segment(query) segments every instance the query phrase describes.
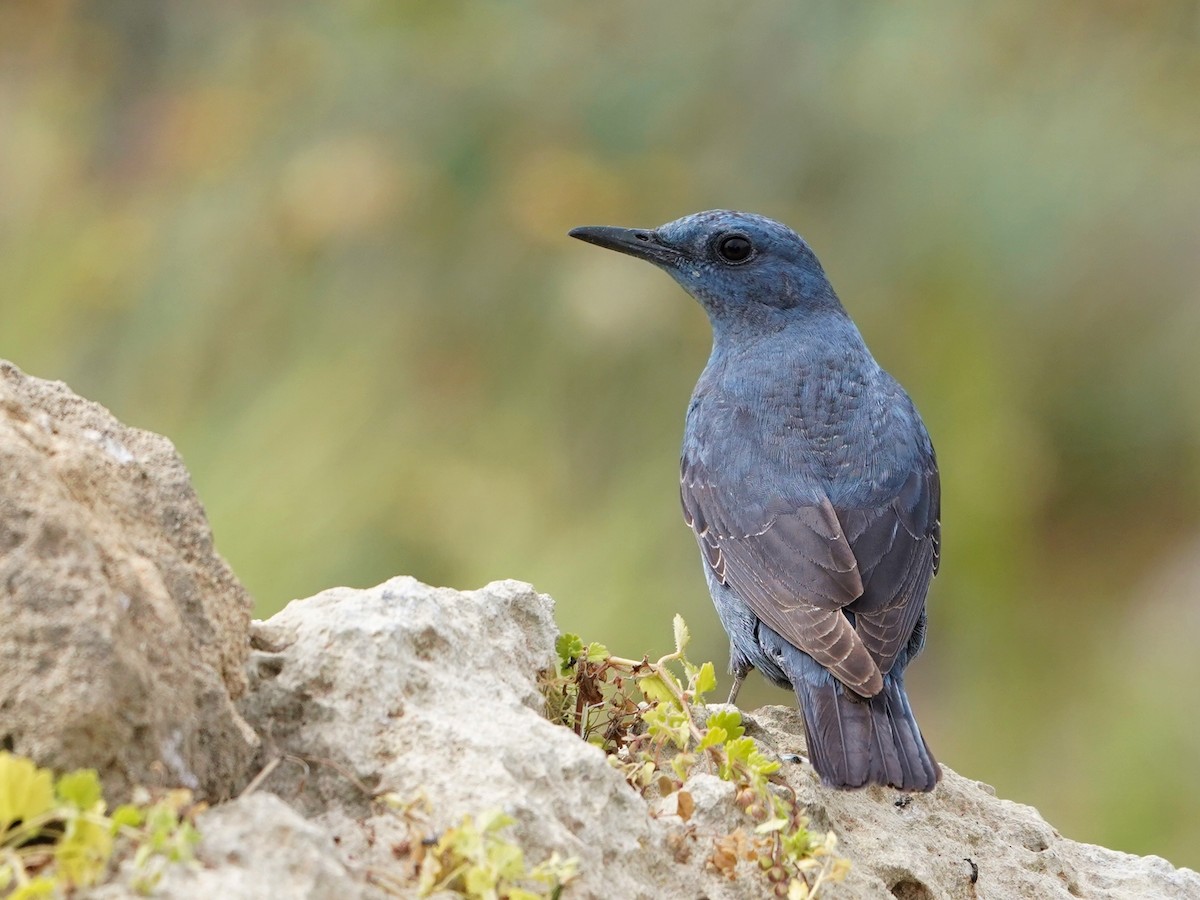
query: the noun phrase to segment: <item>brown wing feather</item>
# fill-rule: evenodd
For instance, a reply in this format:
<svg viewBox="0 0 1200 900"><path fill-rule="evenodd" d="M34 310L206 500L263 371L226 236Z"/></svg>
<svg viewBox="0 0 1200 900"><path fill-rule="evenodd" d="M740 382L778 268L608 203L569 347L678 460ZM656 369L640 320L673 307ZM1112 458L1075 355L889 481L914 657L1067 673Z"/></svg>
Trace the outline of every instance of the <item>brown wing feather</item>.
<svg viewBox="0 0 1200 900"><path fill-rule="evenodd" d="M879 508L835 510L826 496L810 505L734 511L729 493L714 485L702 465L685 459L681 471L681 496L685 520L692 528L715 577L732 588L759 618L862 696L873 696L907 644L924 607L924 598L940 559L940 486L934 460L912 473L891 502ZM854 615L854 626L842 610Z"/></svg>
<svg viewBox="0 0 1200 900"><path fill-rule="evenodd" d="M857 632L883 673L887 673L909 640L924 607L924 599L938 563L940 532L940 489L937 472L931 465L912 472L892 502L882 508L839 510L849 543L858 561L864 584L863 595L847 608L855 615Z"/></svg>
<svg viewBox="0 0 1200 900"><path fill-rule="evenodd" d="M875 696L883 687L881 670L842 610L863 593L863 583L854 556L837 515L827 497L816 505L768 510L739 522L738 512L730 508L726 494L714 486L702 466L684 461L680 491L685 520L692 528L715 576L734 590L759 619L818 662L859 695Z"/></svg>

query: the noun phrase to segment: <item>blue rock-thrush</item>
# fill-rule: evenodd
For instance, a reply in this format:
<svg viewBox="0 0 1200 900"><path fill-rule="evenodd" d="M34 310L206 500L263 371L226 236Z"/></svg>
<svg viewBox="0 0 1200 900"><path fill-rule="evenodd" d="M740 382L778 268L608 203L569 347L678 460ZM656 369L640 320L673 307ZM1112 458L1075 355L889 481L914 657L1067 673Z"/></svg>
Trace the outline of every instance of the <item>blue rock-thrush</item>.
<svg viewBox="0 0 1200 900"><path fill-rule="evenodd" d="M714 604L731 643L732 703L748 671L756 668L775 684L795 690L802 711L811 762L826 784L842 789L877 783L911 791L932 791L941 773L913 717L902 679L905 668L925 644L925 596L940 559L940 485L935 453L925 427L908 394L872 357L807 243L789 228L768 218L740 212L710 210L649 230L601 226L575 228L570 236L651 262L668 272L707 311L714 334L713 349L688 406L680 474L684 518L695 534Z"/></svg>

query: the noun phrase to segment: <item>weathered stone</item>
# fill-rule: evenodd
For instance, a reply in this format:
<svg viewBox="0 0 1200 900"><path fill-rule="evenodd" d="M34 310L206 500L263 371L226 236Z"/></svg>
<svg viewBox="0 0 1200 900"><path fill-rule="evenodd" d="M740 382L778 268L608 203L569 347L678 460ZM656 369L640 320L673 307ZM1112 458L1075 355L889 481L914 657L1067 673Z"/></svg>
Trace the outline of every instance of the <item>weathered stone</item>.
<svg viewBox="0 0 1200 900"><path fill-rule="evenodd" d="M264 737L256 789L201 814L198 865L171 867L155 894L164 900L290 898L321 900L416 896L419 847L466 816L500 808L516 819L507 836L533 865L554 853L579 859L580 875L563 897L756 900L769 894L757 866L728 835L754 828L735 804L735 790L700 764L680 789L643 800L596 749L543 717L537 674L553 665L553 603L527 585L510 581L463 593L398 578L370 590L335 589L291 604L268 622L254 624L241 711ZM58 769L98 767L111 802L135 784L188 784L217 799L244 781L257 738L232 704L244 688L249 600L213 548L207 523L173 447L163 438L123 427L100 407L0 362L0 745ZM783 787L807 808L813 830L833 832L852 867L846 882L821 889L832 898L987 900L1064 898L1200 900L1200 875L1155 857L1136 857L1064 839L1031 808L999 799L991 788L949 771L934 793L909 796L879 788L844 793L823 788L805 762L801 716L792 708L768 707L745 715L746 733L782 762ZM114 882L85 893L90 900L128 900L131 862L126 858ZM415 803L406 811L380 800Z"/></svg>
<svg viewBox="0 0 1200 900"><path fill-rule="evenodd" d="M169 866L153 892L153 897L192 900L357 900L383 896L351 875L340 861L329 831L308 820L277 797L268 793L256 793L214 807L200 816L197 825L202 836L194 864ZM126 862L121 879L86 893L87 900L136 900L143 895L127 886L133 868Z"/></svg>
<svg viewBox="0 0 1200 900"><path fill-rule="evenodd" d="M1158 857L1139 857L1065 839L1031 807L997 798L992 787L963 777L943 766L944 778L932 794L905 794L878 786L859 791L833 791L820 785L807 764L793 764L784 768L787 782L809 810L814 826L838 834L840 850L854 865L840 896L870 898L963 898L1103 898L1135 900L1155 898L1200 899L1200 874L1188 869L1177 869ZM747 731L780 753L803 753L802 720L796 709L768 706L749 715L753 724Z"/></svg>
<svg viewBox="0 0 1200 900"><path fill-rule="evenodd" d="M582 876L571 888L571 897L623 897L699 896L702 891L695 873L674 865L666 828L648 817L645 804L597 750L543 718L536 673L552 665L556 632L550 599L519 582L499 582L471 593L432 588L409 578L397 578L371 590L334 589L290 605L266 623L254 626L250 687L242 711L261 730L268 747L307 764L284 761L264 784L310 815L328 815L354 864L400 867L390 849L404 838L394 816L372 813L369 795L386 792L429 799L434 831L454 825L465 815L500 808L518 820L511 833L532 865L554 852L580 859ZM356 839L351 831L369 829L373 840Z"/></svg>
<svg viewBox="0 0 1200 900"><path fill-rule="evenodd" d="M102 407L74 395L64 384L28 377L9 363L0 362L0 657L0 745L58 770L89 766L100 770L110 799L121 799L133 784L189 786L214 799L230 795L254 752L255 739L230 700L244 690L250 599L213 547L210 530L182 463L169 440L122 425Z"/></svg>
<svg viewBox="0 0 1200 900"><path fill-rule="evenodd" d="M582 878L568 889L571 897L666 897L753 900L766 894L752 863L738 864L735 879L724 878L707 865L718 838L747 823L733 804L734 790L710 773L698 772L685 785L693 806L686 821L678 815L678 792L647 802L628 787L599 751L543 719L535 675L551 664L555 629L550 600L518 582L500 582L470 593L431 588L406 577L363 592L339 588L293 604L269 621L254 626L250 690L243 704L247 716L285 758L265 784L330 828L351 871L376 867L412 879L393 851L410 836L397 817L369 805L370 795L385 792L428 799L431 834L456 823L465 814L500 807L518 819L511 834L533 863L555 851L579 858ZM785 779L809 811L814 830L833 830L852 866L849 878L829 895L836 898L1120 898L1200 898L1200 876L1152 857L1139 858L1065 840L1030 807L995 798L993 790L947 770L942 784L930 795L905 795L878 787L850 793L825 789L800 757L805 752L801 719L794 708L768 707L746 715L747 733L782 760Z"/></svg>

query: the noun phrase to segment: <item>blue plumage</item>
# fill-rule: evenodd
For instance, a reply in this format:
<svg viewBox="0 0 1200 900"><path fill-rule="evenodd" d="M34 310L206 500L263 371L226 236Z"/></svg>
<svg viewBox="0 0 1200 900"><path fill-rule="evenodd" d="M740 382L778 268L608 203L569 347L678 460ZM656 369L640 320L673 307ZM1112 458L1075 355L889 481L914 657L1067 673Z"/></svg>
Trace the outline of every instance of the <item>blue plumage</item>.
<svg viewBox="0 0 1200 900"><path fill-rule="evenodd" d="M731 670L736 677L731 702L750 668L795 691L804 715L810 758L825 782L840 789L880 783L906 790L932 790L941 774L914 720L903 685L903 670L924 644L926 592L940 560L940 486L932 442L907 393L874 361L808 245L786 226L758 215L719 210L686 217L653 230L594 227L574 229L571 236L653 262L673 276L704 307L712 324L715 343L688 407L681 461L680 489L685 519L694 531L717 612L731 641Z"/></svg>

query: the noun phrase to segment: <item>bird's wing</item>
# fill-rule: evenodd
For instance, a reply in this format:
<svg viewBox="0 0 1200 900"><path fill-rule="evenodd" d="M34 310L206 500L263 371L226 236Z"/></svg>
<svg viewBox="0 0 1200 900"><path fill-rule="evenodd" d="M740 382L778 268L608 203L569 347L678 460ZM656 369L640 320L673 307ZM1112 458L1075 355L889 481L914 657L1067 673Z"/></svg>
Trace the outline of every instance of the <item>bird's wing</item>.
<svg viewBox="0 0 1200 900"><path fill-rule="evenodd" d="M859 568L863 586L862 595L846 607L854 614L857 634L884 674L889 671L908 642L923 610L926 592L940 561L940 486L936 465L931 456L916 466L891 502L874 508L837 510L838 516Z"/></svg>
<svg viewBox="0 0 1200 900"><path fill-rule="evenodd" d="M728 486L718 483L700 461L684 457L681 467L681 498L685 517L717 578L734 590L758 618L819 663L851 689L864 697L875 696L883 687L881 670L864 642L842 610L863 594L864 586L858 564L834 508L826 496L808 504L773 503L769 505L739 503Z"/></svg>

